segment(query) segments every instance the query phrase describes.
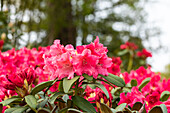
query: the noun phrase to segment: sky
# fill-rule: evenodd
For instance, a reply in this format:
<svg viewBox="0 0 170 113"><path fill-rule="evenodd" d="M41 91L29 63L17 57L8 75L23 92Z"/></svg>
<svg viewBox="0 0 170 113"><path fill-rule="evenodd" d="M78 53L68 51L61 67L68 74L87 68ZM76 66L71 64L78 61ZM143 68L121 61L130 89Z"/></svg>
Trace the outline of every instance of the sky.
<svg viewBox="0 0 170 113"><path fill-rule="evenodd" d="M161 71L161 72L165 70L165 66L170 63L170 0L153 0L157 2L150 3L146 5L145 10L148 14L148 15L147 19L149 23L154 25L158 27L161 31L161 33L159 37L158 36L159 40L152 39L150 42L153 42L149 44L153 45L151 46L153 47L157 46L158 42L160 42L164 48L165 49L160 50L157 52L153 53L153 57L148 59L148 63L152 65L152 69L155 71Z"/></svg>

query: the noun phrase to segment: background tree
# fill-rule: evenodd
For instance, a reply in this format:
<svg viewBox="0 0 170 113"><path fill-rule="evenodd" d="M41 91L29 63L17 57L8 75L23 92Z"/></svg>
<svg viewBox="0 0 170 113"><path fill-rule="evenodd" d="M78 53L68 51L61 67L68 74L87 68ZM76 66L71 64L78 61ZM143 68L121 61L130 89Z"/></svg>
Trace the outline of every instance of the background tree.
<svg viewBox="0 0 170 113"><path fill-rule="evenodd" d="M120 51L120 45L126 41L135 42L139 47L140 51L143 47L142 41L152 37L159 33L157 29L153 28L148 28L146 25L146 14L143 8L148 1L146 0L1 0L1 16L7 15L6 17L4 26L0 26L6 29L5 31L0 31L1 34L6 33L6 38L5 42L11 45L17 49L21 47L26 46L30 48L35 47L42 46L51 45L55 39L60 39L62 44L66 45L67 44L80 45L89 43L94 40L95 36L100 36L100 42L107 46L109 50L109 56L117 56L118 51ZM128 59L129 55L127 54L122 60L127 63L127 61L123 59ZM13 26L9 28L14 30L10 31L8 28L10 22ZM6 47L10 48L9 46Z"/></svg>

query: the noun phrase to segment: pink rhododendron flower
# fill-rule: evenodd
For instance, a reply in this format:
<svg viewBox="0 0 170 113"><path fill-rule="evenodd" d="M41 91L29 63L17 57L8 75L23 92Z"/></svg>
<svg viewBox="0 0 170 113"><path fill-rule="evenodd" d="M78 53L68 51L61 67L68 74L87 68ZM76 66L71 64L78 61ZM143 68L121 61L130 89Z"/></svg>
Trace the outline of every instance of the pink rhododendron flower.
<svg viewBox="0 0 170 113"><path fill-rule="evenodd" d="M138 46L131 42L126 42L126 43L121 45L120 48L121 49L127 49L134 50L138 49Z"/></svg>
<svg viewBox="0 0 170 113"><path fill-rule="evenodd" d="M83 54L78 54L74 56L73 55L73 60L72 60L73 62L74 70L77 75L82 75L84 73L89 75L93 75L93 77L97 78L95 77L97 76L92 74L95 74L96 73L95 70L96 72L95 68L99 61L99 57L96 56L91 54L91 51L89 49L85 49L82 53Z"/></svg>
<svg viewBox="0 0 170 113"><path fill-rule="evenodd" d="M125 96L125 93L121 93L120 96L120 100L118 104L119 105L123 103L127 103L128 105L132 107L136 102L139 102L144 103L145 97L138 89L137 87L133 87L131 90L131 92L128 92Z"/></svg>
<svg viewBox="0 0 170 113"><path fill-rule="evenodd" d="M147 108L149 110L156 105L159 105L163 103L163 102L160 101L160 93L156 92L153 92L153 93L146 96Z"/></svg>
<svg viewBox="0 0 170 113"><path fill-rule="evenodd" d="M141 50L143 51L139 51L137 52L137 56L142 58L145 59L148 57L152 57L152 56L151 52L150 52L145 49Z"/></svg>
<svg viewBox="0 0 170 113"><path fill-rule="evenodd" d="M111 67L108 68L108 72L116 75L120 73L120 66L122 62L120 58L121 57L112 57L112 61L113 65L112 63Z"/></svg>
<svg viewBox="0 0 170 113"><path fill-rule="evenodd" d="M23 70L21 70L16 73L11 75L7 75L4 77L2 78L5 80L3 80L1 85L5 88L9 90L14 90L16 87L21 88L22 88L24 84L24 80L27 80L28 84L29 85L33 83L34 83L35 79L37 78L36 76L33 68L26 68Z"/></svg>

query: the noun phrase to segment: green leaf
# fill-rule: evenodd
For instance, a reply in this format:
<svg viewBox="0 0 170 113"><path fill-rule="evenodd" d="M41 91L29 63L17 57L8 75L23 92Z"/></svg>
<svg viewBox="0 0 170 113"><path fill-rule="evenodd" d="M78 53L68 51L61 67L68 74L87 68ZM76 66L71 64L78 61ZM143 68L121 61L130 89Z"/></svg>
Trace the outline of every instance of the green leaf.
<svg viewBox="0 0 170 113"><path fill-rule="evenodd" d="M57 78L51 83L53 84L50 84L47 88L44 93L44 98L45 96L45 95L50 88L58 81L58 78Z"/></svg>
<svg viewBox="0 0 170 113"><path fill-rule="evenodd" d="M138 90L140 90L150 82L151 78L147 78L143 80L141 84L140 84L138 88L140 89Z"/></svg>
<svg viewBox="0 0 170 113"><path fill-rule="evenodd" d="M98 87L106 94L107 98L109 98L109 94L107 90L102 84L96 83L95 85Z"/></svg>
<svg viewBox="0 0 170 113"><path fill-rule="evenodd" d="M109 72L108 76L104 76L100 74L98 74L109 82L119 87L124 87L125 85L125 83L123 79L118 76L114 75L110 73Z"/></svg>
<svg viewBox="0 0 170 113"><path fill-rule="evenodd" d="M117 53L118 56L121 56L126 54L127 52L128 54L128 50L126 49L124 50L123 50Z"/></svg>
<svg viewBox="0 0 170 113"><path fill-rule="evenodd" d="M38 109L37 113L50 113L50 111L49 110L44 108L39 108L41 109Z"/></svg>
<svg viewBox="0 0 170 113"><path fill-rule="evenodd" d="M134 87L132 86L137 86L137 80L136 79L132 79L131 82L131 86Z"/></svg>
<svg viewBox="0 0 170 113"><path fill-rule="evenodd" d="M105 104L102 103L101 102L100 107L103 112L104 113L112 113L111 109Z"/></svg>
<svg viewBox="0 0 170 113"><path fill-rule="evenodd" d="M73 96L72 99L73 103L77 106L84 111L88 112L89 113L96 113L96 111L93 105L88 101L82 97L78 96Z"/></svg>
<svg viewBox="0 0 170 113"><path fill-rule="evenodd" d="M11 112L14 113L23 113L26 109L27 111L28 107L20 107Z"/></svg>
<svg viewBox="0 0 170 113"><path fill-rule="evenodd" d="M35 110L37 106L37 102L36 98L32 95L27 95L26 97L25 95L25 100L28 105L34 110Z"/></svg>
<svg viewBox="0 0 170 113"><path fill-rule="evenodd" d="M169 96L170 96L170 92L169 91L165 91L163 92L162 92L160 97L160 101L164 102L164 101L168 100Z"/></svg>
<svg viewBox="0 0 170 113"><path fill-rule="evenodd" d="M78 110L73 108L69 108L67 112L68 113L84 113Z"/></svg>
<svg viewBox="0 0 170 113"><path fill-rule="evenodd" d="M2 103L4 107L5 106L15 101L21 101L21 98L11 98L7 99L1 102L1 105Z"/></svg>
<svg viewBox="0 0 170 113"><path fill-rule="evenodd" d="M11 113L15 110L19 108L13 107L15 108L9 108L5 110L5 113Z"/></svg>
<svg viewBox="0 0 170 113"><path fill-rule="evenodd" d="M37 107L38 108L43 108L48 101L48 98L46 98L40 102Z"/></svg>
<svg viewBox="0 0 170 113"><path fill-rule="evenodd" d="M94 80L93 79L93 76L90 76L86 74L83 74L83 77L90 81Z"/></svg>
<svg viewBox="0 0 170 113"><path fill-rule="evenodd" d="M46 81L48 82L43 82L37 85L32 89L31 94L34 95L39 92L41 91L52 84L54 82L52 81Z"/></svg>
<svg viewBox="0 0 170 113"><path fill-rule="evenodd" d="M52 104L54 104L54 103L58 96L64 95L64 93L60 92L56 92L56 93L50 96L50 98L49 102Z"/></svg>
<svg viewBox="0 0 170 113"><path fill-rule="evenodd" d="M62 98L63 100L63 101L67 103L67 101L69 98L69 97L66 93L65 96L64 94Z"/></svg>
<svg viewBox="0 0 170 113"><path fill-rule="evenodd" d="M61 109L58 113L67 113L68 109L69 108L65 108Z"/></svg>
<svg viewBox="0 0 170 113"><path fill-rule="evenodd" d="M121 104L114 109L117 111L124 111L122 110L126 107L127 103L123 103Z"/></svg>
<svg viewBox="0 0 170 113"><path fill-rule="evenodd" d="M3 107L2 103L1 105L0 103L0 113L2 113Z"/></svg>
<svg viewBox="0 0 170 113"><path fill-rule="evenodd" d="M136 102L133 106L131 110L133 111L134 110L139 111L143 105L141 102Z"/></svg>
<svg viewBox="0 0 170 113"><path fill-rule="evenodd" d="M74 82L79 79L80 76L77 76L69 80L66 78L64 78L63 83L63 88L65 93L69 93L68 92Z"/></svg>
<svg viewBox="0 0 170 113"><path fill-rule="evenodd" d="M148 113L163 113L163 111L161 107L160 106L156 106L152 108ZM167 112L166 111L166 113L167 113Z"/></svg>
<svg viewBox="0 0 170 113"><path fill-rule="evenodd" d="M158 106L162 107L161 108L163 112L164 113L168 113L167 108L165 105L166 104L162 104Z"/></svg>

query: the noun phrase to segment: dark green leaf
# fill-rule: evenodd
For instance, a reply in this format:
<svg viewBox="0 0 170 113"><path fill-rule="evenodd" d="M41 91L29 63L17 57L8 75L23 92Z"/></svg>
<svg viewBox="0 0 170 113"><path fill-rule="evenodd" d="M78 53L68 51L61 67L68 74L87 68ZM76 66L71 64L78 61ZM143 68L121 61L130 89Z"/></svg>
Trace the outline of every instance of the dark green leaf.
<svg viewBox="0 0 170 113"><path fill-rule="evenodd" d="M51 112L47 109L43 108L39 109L38 109L37 113L49 113Z"/></svg>
<svg viewBox="0 0 170 113"><path fill-rule="evenodd" d="M21 101L21 98L11 98L7 99L1 102L1 105L2 103L4 107L5 106L15 101Z"/></svg>
<svg viewBox="0 0 170 113"><path fill-rule="evenodd" d="M50 96L50 98L49 102L52 104L54 104L54 103L58 96L64 95L64 93L60 92L56 92L56 93Z"/></svg>
<svg viewBox="0 0 170 113"><path fill-rule="evenodd" d="M139 111L143 105L141 102L136 102L133 106L131 110L133 111L134 110Z"/></svg>
<svg viewBox="0 0 170 113"><path fill-rule="evenodd" d="M124 111L122 110L126 107L127 103L123 103L121 104L114 109L117 111Z"/></svg>
<svg viewBox="0 0 170 113"><path fill-rule="evenodd" d="M156 106L152 108L148 113L163 113L163 111L161 107L160 106ZM166 113L167 113L167 112L166 111Z"/></svg>
<svg viewBox="0 0 170 113"><path fill-rule="evenodd" d="M169 91L166 91L162 92L160 97L160 101L164 102L165 101L169 98L170 94L170 92Z"/></svg>
<svg viewBox="0 0 170 113"><path fill-rule="evenodd" d="M93 76L90 76L86 74L83 74L83 77L90 81L94 80L93 79Z"/></svg>
<svg viewBox="0 0 170 113"><path fill-rule="evenodd" d="M64 78L63 83L63 88L65 93L68 93L69 90L73 84L77 79L79 79L80 76L77 76L69 80L66 78Z"/></svg>
<svg viewBox="0 0 170 113"><path fill-rule="evenodd" d="M27 111L28 107L20 107L16 109L11 112L12 113L23 113L26 109ZM6 112L5 111L5 113L6 113Z"/></svg>
<svg viewBox="0 0 170 113"><path fill-rule="evenodd" d="M96 83L95 85L98 87L106 94L107 98L109 98L109 94L107 90L102 84Z"/></svg>
<svg viewBox="0 0 170 113"><path fill-rule="evenodd" d="M164 113L168 113L167 108L165 105L166 104L162 104L158 106L162 107L161 108L163 112Z"/></svg>
<svg viewBox="0 0 170 113"><path fill-rule="evenodd" d="M137 86L137 82L136 79L132 79L131 82L131 86L134 87L132 86Z"/></svg>
<svg viewBox="0 0 170 113"><path fill-rule="evenodd" d="M99 75L108 81L109 82L119 87L124 87L125 85L125 83L123 79L115 75L109 73L108 76Z"/></svg>
<svg viewBox="0 0 170 113"><path fill-rule="evenodd" d="M146 80L145 78L139 86L139 90L140 90L149 83L151 78L146 78Z"/></svg>
<svg viewBox="0 0 170 113"><path fill-rule="evenodd" d="M31 94L34 95L39 92L41 91L52 84L54 82L52 81L46 81L48 82L43 82L37 85L32 89Z"/></svg>
<svg viewBox="0 0 170 113"><path fill-rule="evenodd" d="M36 98L32 95L27 95L26 97L25 95L25 100L28 105L34 110L35 110L37 106L37 102Z"/></svg>
<svg viewBox="0 0 170 113"><path fill-rule="evenodd" d="M104 113L112 113L111 109L105 104L102 103L101 102L100 107L103 112Z"/></svg>
<svg viewBox="0 0 170 113"><path fill-rule="evenodd" d="M96 113L96 111L93 105L88 101L82 97L78 96L73 96L72 99L73 103L77 106L84 111L88 112L89 113Z"/></svg>

